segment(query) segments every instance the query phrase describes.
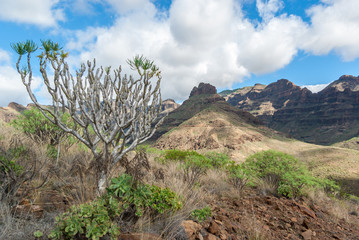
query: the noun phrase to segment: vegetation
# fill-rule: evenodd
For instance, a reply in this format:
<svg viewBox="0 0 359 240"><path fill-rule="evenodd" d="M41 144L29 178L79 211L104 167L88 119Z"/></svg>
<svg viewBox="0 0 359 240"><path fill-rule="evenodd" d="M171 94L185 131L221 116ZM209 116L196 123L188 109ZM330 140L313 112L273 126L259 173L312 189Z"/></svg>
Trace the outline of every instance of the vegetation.
<svg viewBox="0 0 359 240"><path fill-rule="evenodd" d="M248 184L255 186L257 178L258 179L273 183L278 194L289 197L297 197L302 195L304 187L319 187L327 189L329 191L334 191L340 189L334 182L327 179L320 179L312 176L304 165L292 156L284 153L271 150L268 150L251 155L242 165L238 167L236 165L232 173L239 178L244 179L244 175L248 177Z"/></svg>
<svg viewBox="0 0 359 240"><path fill-rule="evenodd" d="M167 188L161 188L155 185L149 186L149 185L136 182L130 175L123 174L118 177L111 180L111 184L107 190L107 194L97 198L95 201L77 206L72 206L68 211L56 218L56 226L49 236L52 239L63 239L84 238L96 240L108 234L111 239L116 239L120 232L120 227L118 223L118 219L129 218L129 213L136 213L130 217L133 220L143 215L146 211L154 215L163 214L168 211L178 211L182 206L179 196Z"/></svg>
<svg viewBox="0 0 359 240"><path fill-rule="evenodd" d="M192 211L190 216L194 219L201 223L202 222L206 220L208 218L212 216L212 212L209 206L207 206L205 207L200 209L196 209Z"/></svg>
<svg viewBox="0 0 359 240"><path fill-rule="evenodd" d="M38 57L40 61L40 71L48 91L53 101L53 105L49 108L40 105L30 87L32 80L31 56L39 47L32 41L21 42L10 45L19 56L16 66L18 71L31 99L43 115L52 123L65 132L71 134L89 148L94 155L93 164L96 168L97 185L99 192L104 192L109 179L109 172L118 162L125 164L122 160L125 154L129 152L152 136L157 127L162 121L158 119L161 105L160 84L161 77L159 69L153 62L141 56L137 56L132 60L128 60L128 65L140 76L136 80L131 76L121 77L121 67L112 72L110 67L96 69L96 60L81 65L80 69L76 72L76 77L72 77L66 60L68 53L64 52L58 43L48 40L40 42L42 51ZM23 55L27 55L25 67L20 69L20 65ZM52 81L49 78L48 71L51 66L54 73ZM70 124L62 119L67 113L71 118ZM153 89L151 78L158 78Z"/></svg>

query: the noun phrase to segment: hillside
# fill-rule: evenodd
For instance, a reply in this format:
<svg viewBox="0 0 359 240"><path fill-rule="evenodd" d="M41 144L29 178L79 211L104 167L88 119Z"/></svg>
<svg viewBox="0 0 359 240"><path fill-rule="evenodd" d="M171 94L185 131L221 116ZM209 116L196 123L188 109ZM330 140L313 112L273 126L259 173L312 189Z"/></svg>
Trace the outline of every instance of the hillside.
<svg viewBox="0 0 359 240"><path fill-rule="evenodd" d="M169 114L166 118L163 123L158 129L152 139L153 140L157 139L169 131L173 128L179 125L187 120L191 118L196 114L200 112L205 109L211 108L216 109L220 109L227 112L231 112L235 115L240 117L251 123L256 124L260 124L261 122L248 112L241 110L237 108L233 107L226 102L224 98L216 94L216 88L208 84L201 83L199 86L194 88L191 93L189 98L185 101L177 108L171 112Z"/></svg>
<svg viewBox="0 0 359 240"><path fill-rule="evenodd" d="M328 145L346 140L358 136L359 118L359 82L359 78L354 76L344 75L321 91L314 94L305 88L302 88L285 79L280 80L267 86L261 85L241 89L231 92L225 95L225 99L232 105L244 110L248 111L263 121L268 126L276 130L287 134L299 140L317 144Z"/></svg>

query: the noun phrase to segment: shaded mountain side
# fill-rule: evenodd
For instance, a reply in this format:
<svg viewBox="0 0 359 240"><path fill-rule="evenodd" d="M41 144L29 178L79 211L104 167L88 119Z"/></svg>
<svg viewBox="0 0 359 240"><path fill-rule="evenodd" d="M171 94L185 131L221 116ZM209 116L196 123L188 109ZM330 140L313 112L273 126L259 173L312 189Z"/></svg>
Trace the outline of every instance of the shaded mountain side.
<svg viewBox="0 0 359 240"><path fill-rule="evenodd" d="M297 86L285 79L280 80L267 86L263 85L256 85L252 87L243 88L227 94L225 98L230 104L244 110L248 111L263 121L268 126L278 131L288 134L296 139L312 143L327 145L342 141L358 136L359 122L359 81L359 77L344 75L321 91L317 93L312 93L308 89Z"/></svg>
<svg viewBox="0 0 359 240"><path fill-rule="evenodd" d="M238 116L249 123L254 124L261 124L261 122L251 114L247 112L234 107L227 103L224 98L218 95L213 93L213 86L209 87L208 85L204 84L200 84L198 88L196 87L192 90L190 98L183 102L181 106L169 113L164 122L157 130L151 140L156 140L164 134L185 121L191 118L196 114L200 112L205 109L214 109L215 111L219 110L229 112L234 115ZM209 93L205 90L209 88Z"/></svg>

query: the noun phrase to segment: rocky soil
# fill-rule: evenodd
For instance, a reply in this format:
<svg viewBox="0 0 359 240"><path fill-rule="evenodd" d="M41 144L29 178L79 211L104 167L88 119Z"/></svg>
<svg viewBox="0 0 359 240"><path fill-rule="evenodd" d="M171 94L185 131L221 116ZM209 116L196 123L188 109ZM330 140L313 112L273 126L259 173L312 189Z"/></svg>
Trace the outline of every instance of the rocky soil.
<svg viewBox="0 0 359 240"><path fill-rule="evenodd" d="M308 240L312 239L325 240L334 239L359 240L359 226L358 209L352 210L347 221L343 219L338 219L329 214L322 206L318 206L314 204L308 204L302 200L296 200L271 196L265 196L260 194L253 189L248 189L242 193L240 198L234 198L230 196L218 196L209 203L212 209L213 217L200 224L192 221L188 221L184 224L186 228L189 239L258 239L275 239Z"/></svg>

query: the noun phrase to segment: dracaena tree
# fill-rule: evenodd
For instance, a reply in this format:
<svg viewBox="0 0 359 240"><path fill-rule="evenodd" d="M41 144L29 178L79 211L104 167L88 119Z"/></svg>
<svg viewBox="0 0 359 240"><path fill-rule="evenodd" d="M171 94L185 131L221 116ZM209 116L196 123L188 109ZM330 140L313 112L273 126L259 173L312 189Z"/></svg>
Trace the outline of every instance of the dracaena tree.
<svg viewBox="0 0 359 240"><path fill-rule="evenodd" d="M160 84L161 76L158 67L151 61L142 56L137 56L127 61L131 68L139 77L121 75L121 67L111 71L111 67L96 67L96 60L84 62L73 76L66 61L68 55L58 44L50 40L41 41L41 52L38 56L41 75L48 92L52 99L52 107L45 107L39 103L31 87L33 80L33 72L31 66L31 56L39 47L32 41L28 41L10 44L12 48L19 56L16 67L31 99L44 116L64 131L71 134L84 144L92 151L94 164L96 168L98 191L103 192L108 181L110 169L123 159L124 155L151 137L163 119L159 117L161 102ZM62 121L64 113L69 113L72 119L71 123ZM23 57L26 57L25 64L21 69L20 64Z"/></svg>

